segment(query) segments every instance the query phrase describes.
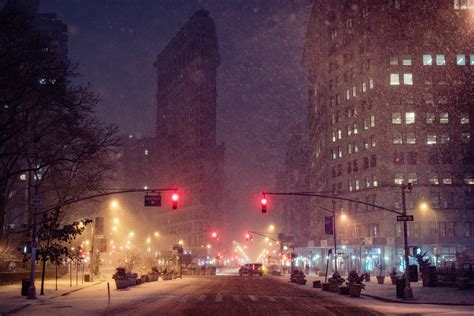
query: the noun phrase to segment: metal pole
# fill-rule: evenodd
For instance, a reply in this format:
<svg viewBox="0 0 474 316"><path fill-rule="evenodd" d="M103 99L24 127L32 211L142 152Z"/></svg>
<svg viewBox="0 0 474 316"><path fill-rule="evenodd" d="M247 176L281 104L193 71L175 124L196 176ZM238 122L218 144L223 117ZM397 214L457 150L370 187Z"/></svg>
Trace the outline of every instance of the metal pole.
<svg viewBox="0 0 474 316"><path fill-rule="evenodd" d="M28 293L27 298L30 299L36 299L35 275L36 263L37 240L37 232L36 213L33 209L33 220L32 241L32 249L31 264L30 285L28 289Z"/></svg>
<svg viewBox="0 0 474 316"><path fill-rule="evenodd" d="M338 272L337 267L337 245L336 226L336 213L335 206L336 208L336 203L333 199L332 203L333 205L333 229L334 247L334 266L336 274Z"/></svg>
<svg viewBox="0 0 474 316"><path fill-rule="evenodd" d="M405 270L405 281L406 285L404 291L404 298L407 299L413 299L413 294L412 290L410 286L409 269L409 249L408 245L407 226L407 220L403 221L404 231L404 248ZM403 216L406 216L406 205L405 190L408 186L403 185L401 186L402 194L402 210Z"/></svg>

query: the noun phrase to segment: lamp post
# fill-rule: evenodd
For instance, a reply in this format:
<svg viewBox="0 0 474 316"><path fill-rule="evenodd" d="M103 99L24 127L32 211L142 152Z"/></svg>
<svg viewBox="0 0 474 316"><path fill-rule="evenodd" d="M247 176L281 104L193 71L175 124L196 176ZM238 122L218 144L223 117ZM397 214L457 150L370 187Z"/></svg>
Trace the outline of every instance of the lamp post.
<svg viewBox="0 0 474 316"><path fill-rule="evenodd" d="M437 214L434 210L430 208L426 202L422 202L419 206L419 209L423 212L430 210L434 217L435 221L436 237L435 235L436 241L436 250L434 254L436 259L435 266L436 264L437 267L440 254L439 234L439 224L437 216Z"/></svg>

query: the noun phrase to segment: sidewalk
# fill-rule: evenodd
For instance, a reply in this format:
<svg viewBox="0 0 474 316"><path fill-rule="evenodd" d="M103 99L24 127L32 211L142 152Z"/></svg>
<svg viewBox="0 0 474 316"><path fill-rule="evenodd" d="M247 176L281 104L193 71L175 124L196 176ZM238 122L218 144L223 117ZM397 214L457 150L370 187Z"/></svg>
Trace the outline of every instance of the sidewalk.
<svg viewBox="0 0 474 316"><path fill-rule="evenodd" d="M415 283L411 283L414 299L412 300L405 300L396 298L396 290L395 285L392 285L389 277L385 277L385 283L381 285L378 284L376 278L372 277L370 282L364 282L365 286L365 290L362 291L362 296L370 297L376 299L388 302L396 302L408 304L421 304L444 305L465 305L474 306L474 290L461 290L456 288L440 287L423 287L421 281ZM324 277L317 277L314 275L306 276L307 282L306 287L312 287L313 281L320 280L323 284L324 280ZM289 275L286 275L282 277L289 280ZM336 297L338 294L332 292ZM314 289L316 290L323 291L320 289Z"/></svg>
<svg viewBox="0 0 474 316"><path fill-rule="evenodd" d="M44 295L40 295L41 285L41 279L36 279L35 282L37 299L28 299L24 296L21 296L21 282L10 285L0 286L0 314L8 314L22 309L31 305L44 303L49 300L57 297L64 296L77 291L100 284L105 281L96 278L93 282L82 282L82 274L78 274L78 281L76 286L76 276L73 271L72 280L72 287L69 273L58 279L57 285L58 289L56 292L56 279L50 279L44 281Z"/></svg>

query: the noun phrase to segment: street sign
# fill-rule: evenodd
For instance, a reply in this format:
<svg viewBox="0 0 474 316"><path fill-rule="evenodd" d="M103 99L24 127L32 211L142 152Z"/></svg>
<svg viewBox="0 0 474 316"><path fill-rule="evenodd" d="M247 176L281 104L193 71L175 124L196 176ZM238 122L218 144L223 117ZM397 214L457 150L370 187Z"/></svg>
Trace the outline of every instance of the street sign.
<svg viewBox="0 0 474 316"><path fill-rule="evenodd" d="M42 194L36 194L32 196L31 201L31 207L33 207L35 209L43 209L44 202Z"/></svg>
<svg viewBox="0 0 474 316"><path fill-rule="evenodd" d="M412 215L399 215L401 216L397 216L397 221L414 221L414 216Z"/></svg>
<svg viewBox="0 0 474 316"><path fill-rule="evenodd" d="M145 195L144 206L148 206L155 207L161 206L161 195Z"/></svg>

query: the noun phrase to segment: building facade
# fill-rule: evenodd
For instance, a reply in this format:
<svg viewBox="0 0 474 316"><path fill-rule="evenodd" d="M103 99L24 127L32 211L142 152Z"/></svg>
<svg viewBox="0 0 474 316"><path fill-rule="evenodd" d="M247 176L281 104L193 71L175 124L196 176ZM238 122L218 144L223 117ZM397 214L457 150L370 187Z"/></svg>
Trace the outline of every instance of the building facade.
<svg viewBox="0 0 474 316"><path fill-rule="evenodd" d="M356 202L378 205L400 212L402 208L401 197L401 185L413 183L413 190L406 194L407 213L414 215L414 221L408 223L409 245L427 253L438 266L451 263L459 251L472 251L474 247L474 148L471 136L473 132L473 117L472 102L474 94L473 3L467 0L442 1L368 0L343 1L315 0L308 27L303 60L309 79L308 99L310 147L311 191L352 199L354 202L314 199L311 208L313 239L321 245L322 253L332 246L332 236L325 234L323 217L330 214L320 206L337 211L336 222L339 268L344 271L355 268L361 270L403 268L403 222L397 222L395 214Z"/></svg>
<svg viewBox="0 0 474 316"><path fill-rule="evenodd" d="M180 194L179 209L162 215L159 220L159 229L177 240L182 240L185 248L196 254L205 253L203 246L209 242L210 231L222 224L222 216L224 144L217 144L216 133L216 120L217 104L216 79L217 69L220 64L215 26L207 11L201 10L195 13L161 52L154 64L157 70L158 85L157 90L157 122L156 149L159 154L156 157L156 186L165 187L178 187Z"/></svg>

